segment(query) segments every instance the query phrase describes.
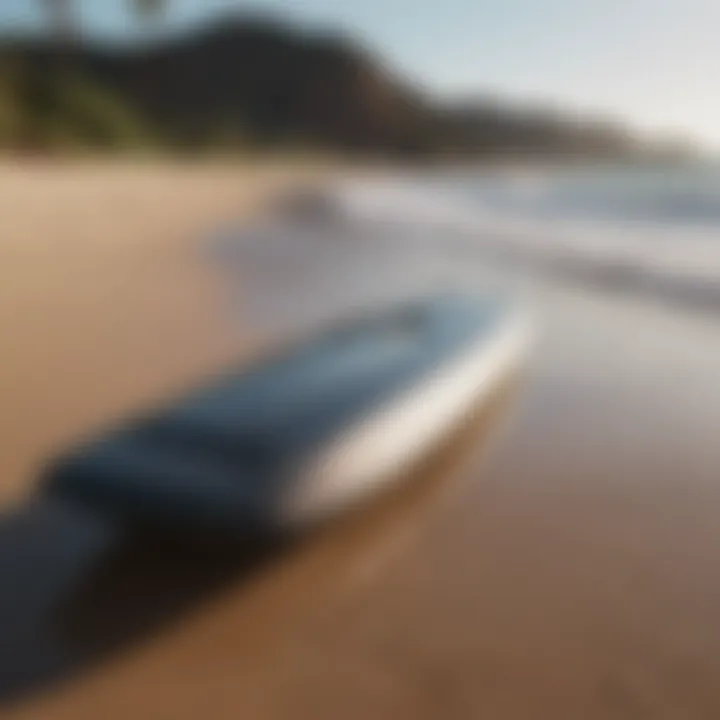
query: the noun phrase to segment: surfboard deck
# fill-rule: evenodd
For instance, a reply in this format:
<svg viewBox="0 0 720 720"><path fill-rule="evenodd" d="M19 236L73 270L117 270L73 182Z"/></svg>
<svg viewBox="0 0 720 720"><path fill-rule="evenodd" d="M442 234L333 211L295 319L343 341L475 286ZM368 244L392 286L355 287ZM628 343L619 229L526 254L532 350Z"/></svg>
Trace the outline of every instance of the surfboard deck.
<svg viewBox="0 0 720 720"><path fill-rule="evenodd" d="M44 485L48 492L123 519L145 524L267 531L297 528L320 521L392 484L406 467L448 435L521 357L527 341L526 325L508 305L493 299L443 296L405 304L339 323L295 346L189 394L173 404L107 432L60 459L49 470Z"/></svg>

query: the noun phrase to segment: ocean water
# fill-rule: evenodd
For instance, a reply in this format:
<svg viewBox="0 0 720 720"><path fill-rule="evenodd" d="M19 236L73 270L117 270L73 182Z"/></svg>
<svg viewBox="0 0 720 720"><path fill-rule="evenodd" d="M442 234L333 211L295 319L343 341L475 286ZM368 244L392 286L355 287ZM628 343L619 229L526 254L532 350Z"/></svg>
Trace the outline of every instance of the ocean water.
<svg viewBox="0 0 720 720"><path fill-rule="evenodd" d="M491 171L465 171L349 184L335 191L346 214L352 218L393 223L436 234L435 265L469 250L510 267L603 288L635 293L695 309L720 310L720 168L709 166L674 168L611 167L537 168L509 168Z"/></svg>
<svg viewBox="0 0 720 720"><path fill-rule="evenodd" d="M609 167L558 167L379 174L367 178L350 177L280 205L252 227L227 228L209 246L219 266L229 273L238 296L235 306L243 308L241 322L271 333L302 332L303 328L367 306L431 292L452 290L503 293L538 309L547 295L565 287L682 312L720 317L720 168L703 166L672 169Z"/></svg>

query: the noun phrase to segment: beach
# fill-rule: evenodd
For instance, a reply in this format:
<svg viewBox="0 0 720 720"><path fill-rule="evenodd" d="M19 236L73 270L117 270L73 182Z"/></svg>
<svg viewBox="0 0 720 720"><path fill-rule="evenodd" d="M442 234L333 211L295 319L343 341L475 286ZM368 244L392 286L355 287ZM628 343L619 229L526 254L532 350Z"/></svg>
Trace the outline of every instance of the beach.
<svg viewBox="0 0 720 720"><path fill-rule="evenodd" d="M0 568L4 574L0 626L8 637L0 658L7 718L294 718L716 718L720 712L720 648L717 520L720 410L720 324L713 314L693 314L642 296L547 278L507 276L465 246L441 268L435 255L389 248L372 226L289 229L287 222L256 237L242 235L243 218L298 175L277 169L244 171L231 167L149 166L3 167L0 172L5 221L0 256L2 454ZM496 283L525 297L537 320L536 342L525 368L461 434L388 497L283 551L243 560L226 553L210 557L181 541L126 542L94 520L28 504L40 469L49 457L103 424L169 397L207 376L246 359L268 338L358 304L429 287L441 281L465 287ZM219 257L204 249L223 227L232 229ZM235 231L247 249L232 256Z"/></svg>
<svg viewBox="0 0 720 720"><path fill-rule="evenodd" d="M243 171L225 164L74 162L0 165L4 222L0 256L0 322L4 339L0 391L6 411L2 424L3 441L14 450L3 458L0 498L7 502L24 496L28 478L40 458L82 437L90 429L175 393L198 377L222 369L248 342L226 331L228 314L222 289L199 259L201 240L224 222L244 217L290 181L297 182L316 171L272 165Z"/></svg>

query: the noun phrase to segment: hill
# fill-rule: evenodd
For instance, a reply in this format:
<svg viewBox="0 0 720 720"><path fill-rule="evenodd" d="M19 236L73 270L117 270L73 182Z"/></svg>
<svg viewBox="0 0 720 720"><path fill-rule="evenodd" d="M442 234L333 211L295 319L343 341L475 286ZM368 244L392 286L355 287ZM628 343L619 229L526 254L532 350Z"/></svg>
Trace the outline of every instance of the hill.
<svg viewBox="0 0 720 720"><path fill-rule="evenodd" d="M488 101L475 101L446 107L400 78L352 41L339 35L305 32L273 20L245 20L235 18L149 45L105 48L86 43L60 47L43 41L6 42L0 56L0 143L33 149L74 144L116 148L145 142L192 150L216 146L305 147L386 155L424 157L447 154L469 156L492 153L625 154L632 151L633 143L622 128L544 114L509 109Z"/></svg>

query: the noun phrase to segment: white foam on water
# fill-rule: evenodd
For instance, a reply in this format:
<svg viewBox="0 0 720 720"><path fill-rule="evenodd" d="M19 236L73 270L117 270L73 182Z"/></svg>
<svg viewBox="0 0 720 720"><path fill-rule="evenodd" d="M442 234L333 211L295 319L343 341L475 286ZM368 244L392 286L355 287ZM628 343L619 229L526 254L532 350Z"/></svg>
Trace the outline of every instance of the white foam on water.
<svg viewBox="0 0 720 720"><path fill-rule="evenodd" d="M349 220L362 223L392 223L409 231L435 232L440 250L447 254L459 249L483 251L508 263L598 285L645 292L665 299L720 309L720 225L698 225L647 220L589 219L573 217L533 217L497 211L479 201L473 205L464 198L440 191L431 183L394 179L383 182L347 183L331 190L338 205Z"/></svg>

